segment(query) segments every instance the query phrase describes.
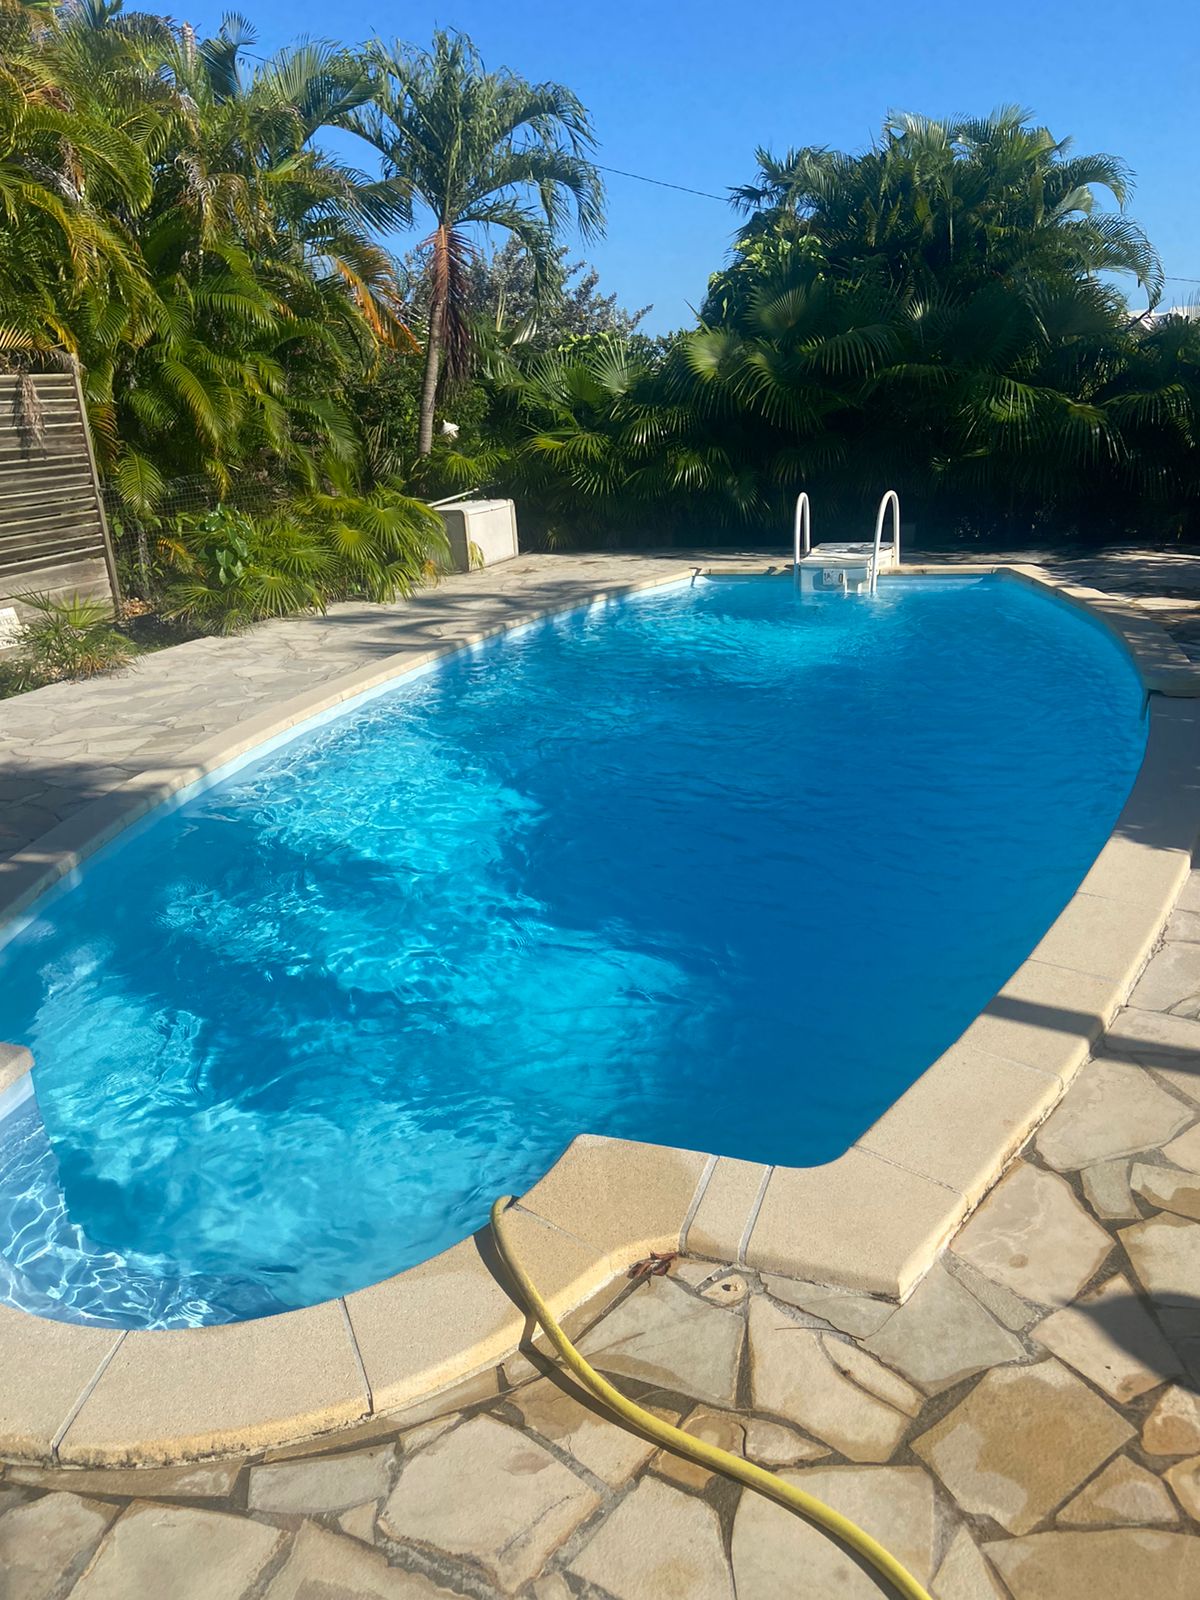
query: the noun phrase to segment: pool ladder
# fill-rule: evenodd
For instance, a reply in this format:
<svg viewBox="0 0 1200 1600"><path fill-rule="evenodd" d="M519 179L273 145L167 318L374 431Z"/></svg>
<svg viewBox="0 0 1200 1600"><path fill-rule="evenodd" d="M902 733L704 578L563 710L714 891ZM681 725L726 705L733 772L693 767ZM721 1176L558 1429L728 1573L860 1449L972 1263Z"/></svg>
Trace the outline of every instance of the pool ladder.
<svg viewBox="0 0 1200 1600"><path fill-rule="evenodd" d="M899 566L901 554L900 504L897 491L890 489L884 493L879 505L872 542L830 543L813 547L811 537L811 510L808 492L801 492L796 501L793 530L793 577L799 589L814 592L836 588L844 592L877 594L880 570L891 570ZM890 511L893 537L889 544L883 543L883 532Z"/></svg>

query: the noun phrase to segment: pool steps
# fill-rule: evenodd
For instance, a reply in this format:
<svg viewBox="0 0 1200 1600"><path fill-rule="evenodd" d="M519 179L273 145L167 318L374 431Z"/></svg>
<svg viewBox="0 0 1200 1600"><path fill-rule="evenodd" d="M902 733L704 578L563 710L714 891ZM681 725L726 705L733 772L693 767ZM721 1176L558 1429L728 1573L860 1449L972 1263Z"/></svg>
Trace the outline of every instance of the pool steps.
<svg viewBox="0 0 1200 1600"><path fill-rule="evenodd" d="M898 571L901 559L900 503L896 490L888 489L882 497L877 513L873 540L865 542L828 542L814 547L811 542L811 508L808 494L802 491L796 501L793 531L793 577L801 593L822 593L838 590L847 595L876 594L880 575ZM883 530L890 510L893 537L890 543L883 543Z"/></svg>

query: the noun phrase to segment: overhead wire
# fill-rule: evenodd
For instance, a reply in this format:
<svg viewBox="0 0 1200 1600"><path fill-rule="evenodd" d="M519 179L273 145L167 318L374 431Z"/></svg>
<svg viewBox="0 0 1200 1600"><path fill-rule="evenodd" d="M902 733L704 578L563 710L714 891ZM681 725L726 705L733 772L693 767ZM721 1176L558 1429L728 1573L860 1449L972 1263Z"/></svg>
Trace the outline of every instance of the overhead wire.
<svg viewBox="0 0 1200 1600"><path fill-rule="evenodd" d="M730 194L722 195L631 171L594 162L591 164L601 171L659 187L714 200L724 205L730 204ZM1200 277L1191 277L1163 274L1164 281L1200 285ZM271 58L260 56L249 50L243 49L242 53L252 59L269 65Z"/></svg>

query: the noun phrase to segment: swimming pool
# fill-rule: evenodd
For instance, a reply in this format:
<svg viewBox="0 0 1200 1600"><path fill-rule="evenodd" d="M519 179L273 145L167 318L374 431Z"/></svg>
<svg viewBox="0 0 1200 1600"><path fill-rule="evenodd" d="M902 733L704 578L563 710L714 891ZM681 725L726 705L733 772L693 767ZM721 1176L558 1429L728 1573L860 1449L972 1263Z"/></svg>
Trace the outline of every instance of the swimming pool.
<svg viewBox="0 0 1200 1600"><path fill-rule="evenodd" d="M528 1185L581 1129L794 1165L834 1158L950 1043L1038 940L1105 841L1142 758L1141 686L1112 636L1057 602L1004 579L886 582L875 601L796 596L787 580L752 578L672 588L548 621L457 657L268 754L100 854L75 888L50 898L0 955L0 1035L33 1048L39 1106L13 1112L0 1139L0 1297L46 1315L151 1328L258 1316L340 1294L425 1258L480 1225L493 1194Z"/></svg>

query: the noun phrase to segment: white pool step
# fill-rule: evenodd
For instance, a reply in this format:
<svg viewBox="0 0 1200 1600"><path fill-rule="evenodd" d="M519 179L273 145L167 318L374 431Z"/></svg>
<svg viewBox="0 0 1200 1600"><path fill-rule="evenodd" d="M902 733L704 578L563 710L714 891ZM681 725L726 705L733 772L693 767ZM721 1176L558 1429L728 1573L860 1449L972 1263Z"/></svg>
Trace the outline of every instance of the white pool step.
<svg viewBox="0 0 1200 1600"><path fill-rule="evenodd" d="M828 542L813 546L811 542L811 523L808 495L802 492L797 500L794 523L794 572L797 584L803 592L838 591L852 594L875 593L879 576L900 567L900 500L894 490L888 490L880 501L873 540ZM892 519L892 540L883 542L883 526L890 510Z"/></svg>
<svg viewBox="0 0 1200 1600"><path fill-rule="evenodd" d="M868 542L828 542L815 547L798 562L801 588L815 591L844 589L851 593L868 592L871 587L872 569L875 557L873 545ZM896 558L894 543L880 546L878 572L882 574L894 570L899 564Z"/></svg>

